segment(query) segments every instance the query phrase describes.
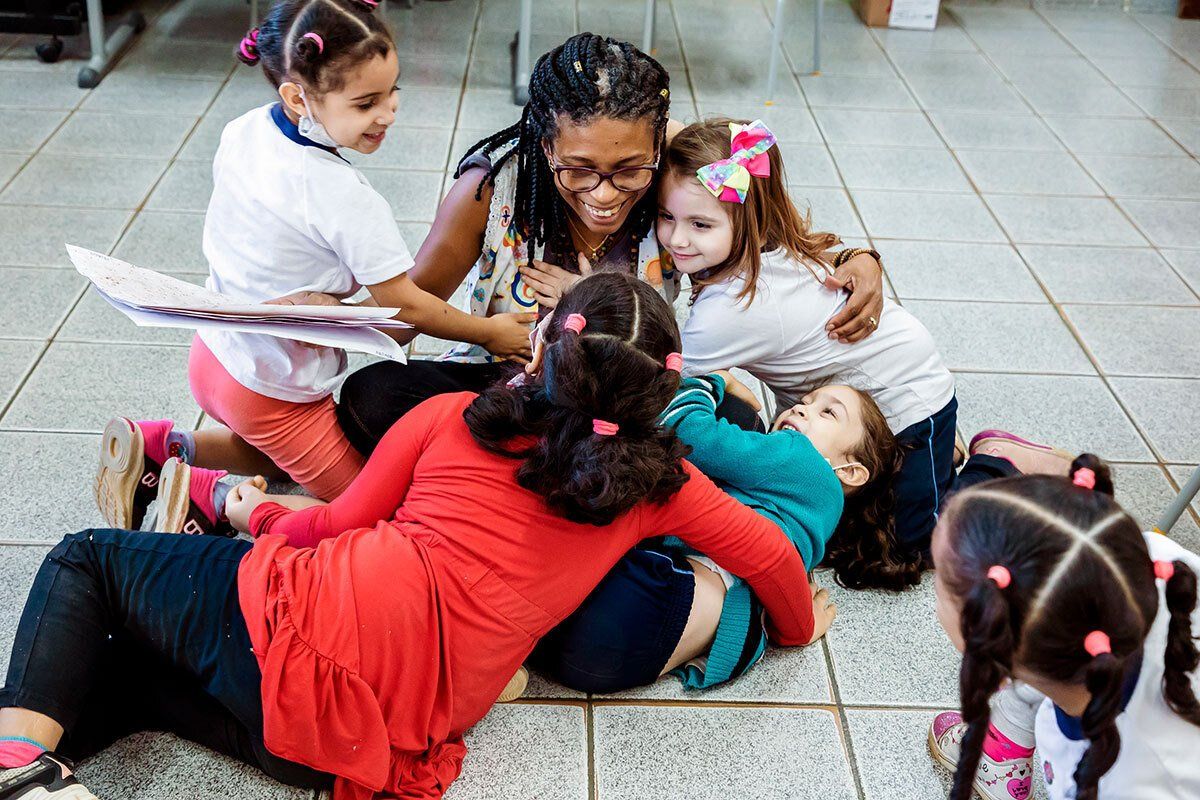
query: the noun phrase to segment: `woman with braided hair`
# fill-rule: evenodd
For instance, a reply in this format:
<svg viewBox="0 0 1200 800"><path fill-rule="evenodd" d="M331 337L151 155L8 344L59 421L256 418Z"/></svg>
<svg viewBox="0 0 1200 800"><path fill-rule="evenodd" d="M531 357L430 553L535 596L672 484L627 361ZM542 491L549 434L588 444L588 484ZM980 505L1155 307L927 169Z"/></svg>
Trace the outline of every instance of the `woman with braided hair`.
<svg viewBox="0 0 1200 800"><path fill-rule="evenodd" d="M679 277L661 251L654 233L657 170L671 124L669 75L659 63L630 44L591 33L581 33L540 57L530 75L530 97L519 122L473 145L459 163L456 178L409 273L420 287L447 300L465 280L472 314L479 316L553 308L559 296L585 271L616 271L632 274L650 283L670 303L679 291ZM429 396L449 391L479 391L512 370L481 346L459 346L435 361L373 364L351 375L343 385L338 418L354 446L367 455L398 418ZM866 321L882 307L881 269L868 254L847 262L835 277L856 290L834 334L856 340L872 330Z"/></svg>
<svg viewBox="0 0 1200 800"><path fill-rule="evenodd" d="M934 759L956 771L950 800L967 800L975 791L985 800L1025 800L1033 795L1034 744L1047 791L1052 800L1156 800L1200 797L1200 716L1196 606L1200 557L1160 534L1142 534L1134 520L1113 501L1108 467L1087 453L1073 462L1070 477L1031 476L1000 479L958 493L943 514L933 536L938 619L963 657L960 678L962 711L939 714L928 735Z"/></svg>

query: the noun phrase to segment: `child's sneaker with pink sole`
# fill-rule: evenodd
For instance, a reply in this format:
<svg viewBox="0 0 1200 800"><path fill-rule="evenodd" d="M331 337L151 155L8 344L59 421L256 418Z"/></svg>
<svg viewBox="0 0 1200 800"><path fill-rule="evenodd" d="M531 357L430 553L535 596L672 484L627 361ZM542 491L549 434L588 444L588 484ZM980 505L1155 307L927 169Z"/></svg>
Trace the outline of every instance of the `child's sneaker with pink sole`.
<svg viewBox="0 0 1200 800"><path fill-rule="evenodd" d="M229 473L223 470L212 470L189 465L176 458L169 458L162 468L157 497L157 517L155 530L160 532L228 536L235 536L236 532L215 504L214 497L218 482Z"/></svg>
<svg viewBox="0 0 1200 800"><path fill-rule="evenodd" d="M169 457L180 454L171 452L166 440L174 427L172 420L135 421L119 416L109 421L105 428L100 446L99 463L94 483L94 493L97 505L107 525L116 528L137 530L141 528L149 505L156 497L162 468Z"/></svg>
<svg viewBox="0 0 1200 800"><path fill-rule="evenodd" d="M1032 752L1027 756L999 761L995 760L985 751L981 756L973 787L976 793L985 800L1027 800L1032 797L1033 775L1033 765ZM967 725L959 712L948 711L937 715L931 724L928 735L929 750L935 761L951 771L956 770Z"/></svg>

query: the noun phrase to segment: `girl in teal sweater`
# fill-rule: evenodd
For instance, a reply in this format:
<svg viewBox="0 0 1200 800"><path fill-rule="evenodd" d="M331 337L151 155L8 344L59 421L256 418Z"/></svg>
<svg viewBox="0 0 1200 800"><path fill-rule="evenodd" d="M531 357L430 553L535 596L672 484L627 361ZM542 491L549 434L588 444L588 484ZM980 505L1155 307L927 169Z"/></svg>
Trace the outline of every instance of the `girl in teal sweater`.
<svg viewBox="0 0 1200 800"><path fill-rule="evenodd" d="M890 484L899 463L899 451L882 413L869 395L848 386L828 384L781 412L768 433L755 412L753 394L726 372L685 379L662 418L693 451L687 458L728 493L777 524L792 541L810 570L820 563L841 516L846 495L855 493L857 507L890 508ZM651 683L670 670L689 688L707 688L741 675L761 658L767 644L761 607L744 581L669 537L631 551L582 606L540 643L533 662L536 669L571 688L592 692L611 692ZM851 530L871 530L873 526L856 526Z"/></svg>

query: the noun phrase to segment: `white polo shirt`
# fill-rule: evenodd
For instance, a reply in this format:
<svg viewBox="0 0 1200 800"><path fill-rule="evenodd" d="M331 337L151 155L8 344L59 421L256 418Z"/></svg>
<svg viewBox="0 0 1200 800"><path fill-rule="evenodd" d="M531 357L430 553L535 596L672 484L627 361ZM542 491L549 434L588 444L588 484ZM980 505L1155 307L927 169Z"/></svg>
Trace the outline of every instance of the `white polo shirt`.
<svg viewBox="0 0 1200 800"><path fill-rule="evenodd" d="M277 103L249 111L226 126L213 164L214 187L204 225L203 250L210 267L207 287L240 300L258 303L300 291L313 291L346 297L363 286L382 283L406 272L414 263L387 202L361 173L334 152L300 136ZM199 335L227 371L242 385L260 394L291 402L311 402L330 394L343 378L347 363L344 350L306 347L293 341L260 334L206 330Z"/></svg>
<svg viewBox="0 0 1200 800"><path fill-rule="evenodd" d="M1121 743L1118 759L1100 781L1098 796L1104 800L1186 800L1200 797L1200 729L1175 713L1165 702L1162 682L1167 630L1170 617L1166 604L1163 583L1158 583L1159 609L1143 648L1143 660L1136 684L1125 708L1115 719ZM1061 720L1051 700L1045 699L1038 710L1035 728L1037 751L1050 800L1074 800L1077 791L1072 775L1089 744L1088 740L1074 738L1063 728L1072 728L1072 720L1064 716ZM1200 557L1161 534L1147 533L1146 537L1152 559L1185 561L1194 571L1200 572ZM1200 611L1192 611L1192 634L1200 634ZM1193 691L1200 693L1200 674L1192 673L1191 680Z"/></svg>
<svg viewBox="0 0 1200 800"><path fill-rule="evenodd" d="M881 408L894 434L939 412L954 396L954 382L926 328L909 312L886 298L876 332L854 344L844 344L829 338L824 325L846 305L848 292L827 289L805 263L794 260L783 249L762 254L756 297L751 304L737 298L745 283L741 277L703 288L682 331L685 375L691 376L740 366L773 390L781 407L791 406L810 391L826 383L842 383L869 392Z"/></svg>

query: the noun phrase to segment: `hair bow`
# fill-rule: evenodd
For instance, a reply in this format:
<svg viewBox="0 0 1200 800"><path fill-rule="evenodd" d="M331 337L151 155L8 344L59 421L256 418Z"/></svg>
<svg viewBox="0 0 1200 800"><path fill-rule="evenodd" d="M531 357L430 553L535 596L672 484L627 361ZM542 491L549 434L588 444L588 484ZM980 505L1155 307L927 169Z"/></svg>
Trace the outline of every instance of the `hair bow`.
<svg viewBox="0 0 1200 800"><path fill-rule="evenodd" d="M730 122L731 138L731 154L729 158L719 160L700 168L697 172L697 177L706 188L721 201L744 203L749 189L751 176L765 177L770 175L770 164L767 151L776 144L776 137L761 120L756 120L746 127Z"/></svg>

